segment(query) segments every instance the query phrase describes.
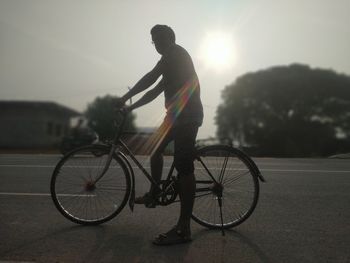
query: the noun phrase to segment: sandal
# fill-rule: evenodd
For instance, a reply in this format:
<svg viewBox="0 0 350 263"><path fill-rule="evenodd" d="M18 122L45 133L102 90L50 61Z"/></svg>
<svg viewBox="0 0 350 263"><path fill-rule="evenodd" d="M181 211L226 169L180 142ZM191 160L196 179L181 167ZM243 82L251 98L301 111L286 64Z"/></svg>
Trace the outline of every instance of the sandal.
<svg viewBox="0 0 350 263"><path fill-rule="evenodd" d="M148 208L155 208L156 206L156 201L153 197L151 193L145 193L143 196L135 198L134 203L137 204L143 204Z"/></svg>
<svg viewBox="0 0 350 263"><path fill-rule="evenodd" d="M190 233L185 233L175 227L174 228L167 232L168 233L161 234L157 237L154 239L152 243L159 246L165 246L178 244L187 243L191 241L192 241Z"/></svg>

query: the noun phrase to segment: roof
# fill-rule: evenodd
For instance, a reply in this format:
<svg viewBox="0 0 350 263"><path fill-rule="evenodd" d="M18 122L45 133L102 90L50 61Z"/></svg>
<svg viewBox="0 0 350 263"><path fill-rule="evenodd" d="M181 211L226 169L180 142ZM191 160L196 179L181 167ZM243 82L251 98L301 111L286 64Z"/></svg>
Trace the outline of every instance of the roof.
<svg viewBox="0 0 350 263"><path fill-rule="evenodd" d="M1 101L0 99L0 111L14 109L18 110L21 109L29 110L31 109L38 110L51 111L63 114L72 116L76 116L81 115L81 113L75 110L59 104L55 102L45 101L14 101L10 100L6 101Z"/></svg>

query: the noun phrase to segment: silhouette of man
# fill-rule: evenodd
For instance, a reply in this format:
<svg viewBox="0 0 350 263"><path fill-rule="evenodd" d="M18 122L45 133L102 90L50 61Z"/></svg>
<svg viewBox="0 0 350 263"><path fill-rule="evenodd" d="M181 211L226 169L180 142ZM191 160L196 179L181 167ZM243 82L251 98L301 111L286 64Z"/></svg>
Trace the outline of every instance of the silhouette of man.
<svg viewBox="0 0 350 263"><path fill-rule="evenodd" d="M152 101L163 92L165 97L166 117L157 132L158 145L151 156L151 169L152 177L158 182L160 181L163 167L163 152L166 146L172 141L174 141L174 159L175 167L178 173L178 190L181 204L180 215L176 226L166 233L160 235L152 242L157 245L168 245L187 242L191 240L191 236L190 223L194 200L195 188L194 163L195 142L198 130L202 123L203 119L203 109L200 97L200 87L197 75L191 58L185 49L175 43L175 33L171 28L165 25L156 25L151 30L152 41L158 53L163 56L153 69L138 81L135 86L120 99L120 102L124 103L133 96L145 90L155 83L160 76L162 77L158 84L152 89L145 93L143 97L130 106L124 106L127 111L131 111ZM144 204L148 207L155 207L155 202L154 197L158 192L152 185L150 191L144 195L135 199L135 203L140 204Z"/></svg>

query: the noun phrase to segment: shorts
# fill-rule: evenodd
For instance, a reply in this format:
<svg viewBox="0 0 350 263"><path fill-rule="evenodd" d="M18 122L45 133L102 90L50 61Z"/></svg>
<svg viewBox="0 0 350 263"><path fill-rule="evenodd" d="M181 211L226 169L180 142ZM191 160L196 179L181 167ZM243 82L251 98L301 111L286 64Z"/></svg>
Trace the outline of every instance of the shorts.
<svg viewBox="0 0 350 263"><path fill-rule="evenodd" d="M195 147L196 138L198 131L198 125L195 123L189 123L187 124L179 125L169 129L169 130L158 145L158 146L153 154L154 155L163 153L166 147L170 142L174 141L174 164L177 171L179 175L186 175L194 173L194 162L196 150Z"/></svg>

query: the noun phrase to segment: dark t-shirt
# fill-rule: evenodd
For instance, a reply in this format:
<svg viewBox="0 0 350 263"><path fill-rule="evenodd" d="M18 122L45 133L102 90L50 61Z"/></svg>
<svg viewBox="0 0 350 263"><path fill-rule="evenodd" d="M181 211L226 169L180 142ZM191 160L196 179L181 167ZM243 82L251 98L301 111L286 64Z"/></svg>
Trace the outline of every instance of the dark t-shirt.
<svg viewBox="0 0 350 263"><path fill-rule="evenodd" d="M179 125L193 123L199 126L202 124L203 118L203 109L200 97L200 87L198 79L191 57L185 49L178 45L174 45L163 55L157 66L160 67L165 85L164 91L165 101L165 106L167 110L167 117L170 117L173 121L175 125Z"/></svg>

